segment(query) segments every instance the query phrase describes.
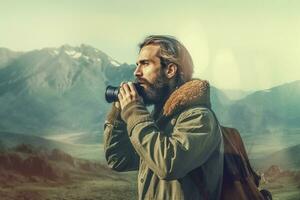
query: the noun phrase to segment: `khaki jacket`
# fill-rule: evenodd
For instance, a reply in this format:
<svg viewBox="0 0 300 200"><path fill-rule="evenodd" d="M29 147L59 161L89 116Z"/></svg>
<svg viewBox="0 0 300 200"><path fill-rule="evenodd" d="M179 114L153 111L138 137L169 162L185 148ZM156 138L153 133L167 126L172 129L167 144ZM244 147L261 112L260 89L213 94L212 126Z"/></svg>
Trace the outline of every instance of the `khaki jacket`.
<svg viewBox="0 0 300 200"><path fill-rule="evenodd" d="M219 199L221 189L223 170L223 143L219 127L214 116L207 107L210 107L209 89L209 85L207 81L199 80L193 80L186 83L174 91L170 96L161 110L155 109L151 114L141 102L132 102L123 109L121 113L114 106L107 118L104 130L104 150L108 166L112 169L120 172L134 170L138 170L138 199L177 200L191 200L206 199L215 200ZM191 172L195 169L201 167L203 183L200 187L194 180Z"/></svg>

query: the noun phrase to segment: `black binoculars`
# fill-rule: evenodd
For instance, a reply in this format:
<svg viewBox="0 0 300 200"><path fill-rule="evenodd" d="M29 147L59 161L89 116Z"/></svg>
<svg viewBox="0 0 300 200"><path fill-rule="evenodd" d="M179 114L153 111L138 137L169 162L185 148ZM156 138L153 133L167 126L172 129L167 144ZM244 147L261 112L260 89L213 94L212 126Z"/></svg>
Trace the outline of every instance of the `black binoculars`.
<svg viewBox="0 0 300 200"><path fill-rule="evenodd" d="M120 86L118 87L110 86L110 85L106 87L105 96L106 101L109 103L115 102L118 101L118 97ZM142 96L143 88L139 83L133 83L139 95Z"/></svg>

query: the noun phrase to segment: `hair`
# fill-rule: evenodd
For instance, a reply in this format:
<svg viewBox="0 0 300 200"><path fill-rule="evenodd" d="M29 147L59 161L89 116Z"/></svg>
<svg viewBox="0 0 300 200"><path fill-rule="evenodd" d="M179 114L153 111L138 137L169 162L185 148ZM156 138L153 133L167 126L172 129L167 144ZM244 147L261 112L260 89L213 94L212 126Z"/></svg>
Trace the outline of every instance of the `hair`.
<svg viewBox="0 0 300 200"><path fill-rule="evenodd" d="M194 65L193 64L192 58L190 54L184 45L175 38L175 37L167 35L151 35L147 37L146 37L143 42L139 44L139 52L144 46L151 45L158 45L160 46L160 50L158 53L162 67L166 67L167 66L171 63L175 64L177 67L177 77L179 82L182 83L186 82L192 79L193 69Z"/></svg>

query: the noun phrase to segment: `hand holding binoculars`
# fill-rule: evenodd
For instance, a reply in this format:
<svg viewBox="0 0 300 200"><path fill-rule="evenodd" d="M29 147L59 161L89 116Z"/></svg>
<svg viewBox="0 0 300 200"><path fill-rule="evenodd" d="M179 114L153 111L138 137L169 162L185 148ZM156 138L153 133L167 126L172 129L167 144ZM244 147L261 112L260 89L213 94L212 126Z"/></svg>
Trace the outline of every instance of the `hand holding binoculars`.
<svg viewBox="0 0 300 200"><path fill-rule="evenodd" d="M108 103L110 103L118 101L118 96L120 88L120 86L116 87L108 85L106 88L105 94L105 98ZM143 87L138 83L134 82L136 83L133 83L139 95L142 96Z"/></svg>

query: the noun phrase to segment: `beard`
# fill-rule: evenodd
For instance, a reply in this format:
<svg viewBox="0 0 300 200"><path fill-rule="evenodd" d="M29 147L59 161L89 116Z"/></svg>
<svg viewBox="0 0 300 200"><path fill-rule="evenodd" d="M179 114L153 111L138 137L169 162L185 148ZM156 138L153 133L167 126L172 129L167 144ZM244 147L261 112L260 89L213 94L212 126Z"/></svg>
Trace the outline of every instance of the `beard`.
<svg viewBox="0 0 300 200"><path fill-rule="evenodd" d="M163 72L162 69L154 82L155 83L149 83L147 80L143 79L138 79L137 82L141 82L148 87L142 87L141 96L143 99L145 105L147 106L151 105L162 104L166 99L169 94L170 88L169 84L169 80Z"/></svg>

